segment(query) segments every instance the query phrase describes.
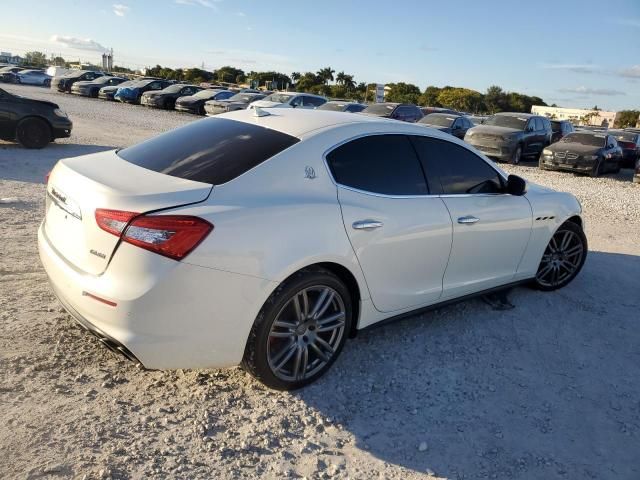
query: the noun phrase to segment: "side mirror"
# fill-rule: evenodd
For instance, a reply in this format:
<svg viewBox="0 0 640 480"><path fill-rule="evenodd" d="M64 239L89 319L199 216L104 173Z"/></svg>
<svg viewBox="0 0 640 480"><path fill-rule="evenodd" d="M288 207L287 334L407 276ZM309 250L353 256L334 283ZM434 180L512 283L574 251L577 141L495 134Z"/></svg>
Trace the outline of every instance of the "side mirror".
<svg viewBox="0 0 640 480"><path fill-rule="evenodd" d="M516 175L509 175L507 182L506 190L508 194L516 196L521 196L525 194L527 190L526 185L526 181L522 178Z"/></svg>

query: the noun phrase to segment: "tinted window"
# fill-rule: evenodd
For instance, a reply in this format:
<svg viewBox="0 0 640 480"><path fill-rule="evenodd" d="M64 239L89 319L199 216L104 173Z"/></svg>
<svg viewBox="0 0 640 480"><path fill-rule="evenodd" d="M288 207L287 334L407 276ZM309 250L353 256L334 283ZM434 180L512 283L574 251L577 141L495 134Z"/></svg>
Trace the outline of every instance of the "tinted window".
<svg viewBox="0 0 640 480"><path fill-rule="evenodd" d="M498 173L481 158L465 148L451 142L425 137L411 137L422 162L429 182L431 193L456 194L495 193L502 193L502 182Z"/></svg>
<svg viewBox="0 0 640 480"><path fill-rule="evenodd" d="M369 192L392 195L422 195L428 193L423 173L417 156L408 138L403 135L377 135L357 139L343 145L332 151L327 157L330 169L336 181L340 184Z"/></svg>
<svg viewBox="0 0 640 480"><path fill-rule="evenodd" d="M353 105L348 106L346 110L345 111L354 113L357 112L361 112L365 107L366 109L365 105L355 104L351 104Z"/></svg>
<svg viewBox="0 0 640 480"><path fill-rule="evenodd" d="M322 98L312 97L304 97L303 101L303 105L306 106L311 106L316 107L322 105L327 102L326 101L326 100Z"/></svg>
<svg viewBox="0 0 640 480"><path fill-rule="evenodd" d="M177 177L216 185L226 183L298 142L297 138L266 128L242 122L217 118L210 118L194 122L141 143L117 152L120 157L136 165L158 172Z"/></svg>
<svg viewBox="0 0 640 480"><path fill-rule="evenodd" d="M493 126L497 126L511 128L519 130L524 130L527 119L526 117L519 117L507 115L494 115L484 120L483 124Z"/></svg>

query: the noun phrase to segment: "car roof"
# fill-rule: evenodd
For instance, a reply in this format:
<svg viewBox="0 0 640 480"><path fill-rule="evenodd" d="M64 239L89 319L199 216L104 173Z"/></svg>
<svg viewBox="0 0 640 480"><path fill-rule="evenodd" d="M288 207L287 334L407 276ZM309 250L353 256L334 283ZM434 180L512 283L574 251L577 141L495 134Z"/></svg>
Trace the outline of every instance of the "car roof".
<svg viewBox="0 0 640 480"><path fill-rule="evenodd" d="M255 109L243 110L224 114L224 117L233 120L237 120L272 129L296 137L300 138L313 131L349 124L365 124L373 122L385 122L395 126L400 122L393 120L385 119L374 116L324 110L306 109L263 109L264 116L259 116Z"/></svg>
<svg viewBox="0 0 640 480"><path fill-rule="evenodd" d="M495 114L495 115L500 116L521 117L528 118L534 117L538 117L540 115L537 115L529 113L507 112L500 112Z"/></svg>
<svg viewBox="0 0 640 480"><path fill-rule="evenodd" d="M438 112L434 112L426 115L422 118L431 117L463 117L464 115L457 113Z"/></svg>

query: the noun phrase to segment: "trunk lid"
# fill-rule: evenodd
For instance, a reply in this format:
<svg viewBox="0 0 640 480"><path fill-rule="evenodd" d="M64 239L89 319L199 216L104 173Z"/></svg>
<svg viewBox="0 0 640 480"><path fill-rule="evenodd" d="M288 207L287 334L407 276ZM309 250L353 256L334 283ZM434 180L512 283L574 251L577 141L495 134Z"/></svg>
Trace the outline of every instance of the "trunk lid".
<svg viewBox="0 0 640 480"><path fill-rule="evenodd" d="M118 156L114 150L84 156L60 160L51 173L47 186L44 231L50 243L62 257L79 270L94 275L104 272L120 238L101 229L96 222L95 210L100 208L142 213L205 201L212 189L212 185L163 174L130 163Z"/></svg>

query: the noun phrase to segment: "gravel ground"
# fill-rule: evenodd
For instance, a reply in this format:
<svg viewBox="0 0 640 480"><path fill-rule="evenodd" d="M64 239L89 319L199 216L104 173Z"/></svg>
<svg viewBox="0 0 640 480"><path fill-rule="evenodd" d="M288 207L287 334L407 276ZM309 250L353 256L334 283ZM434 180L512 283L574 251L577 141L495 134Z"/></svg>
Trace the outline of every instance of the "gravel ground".
<svg viewBox="0 0 640 480"><path fill-rule="evenodd" d="M591 252L581 275L566 289L549 294L518 287L509 294L515 310L495 311L478 299L363 332L349 343L328 375L303 391L287 393L269 391L238 368L218 371L144 371L105 349L62 311L50 289L38 259L35 240L37 226L43 214L44 175L59 158L127 145L195 119L191 116L75 97L23 86L9 86L8 90L55 101L75 120L74 136L36 152L0 141L0 200L0 247L0 459L0 478L359 478L634 479L640 478L640 331L638 324L640 265L640 185L631 184L631 170L597 179L521 166L508 168L532 181L577 194L585 211Z"/></svg>

